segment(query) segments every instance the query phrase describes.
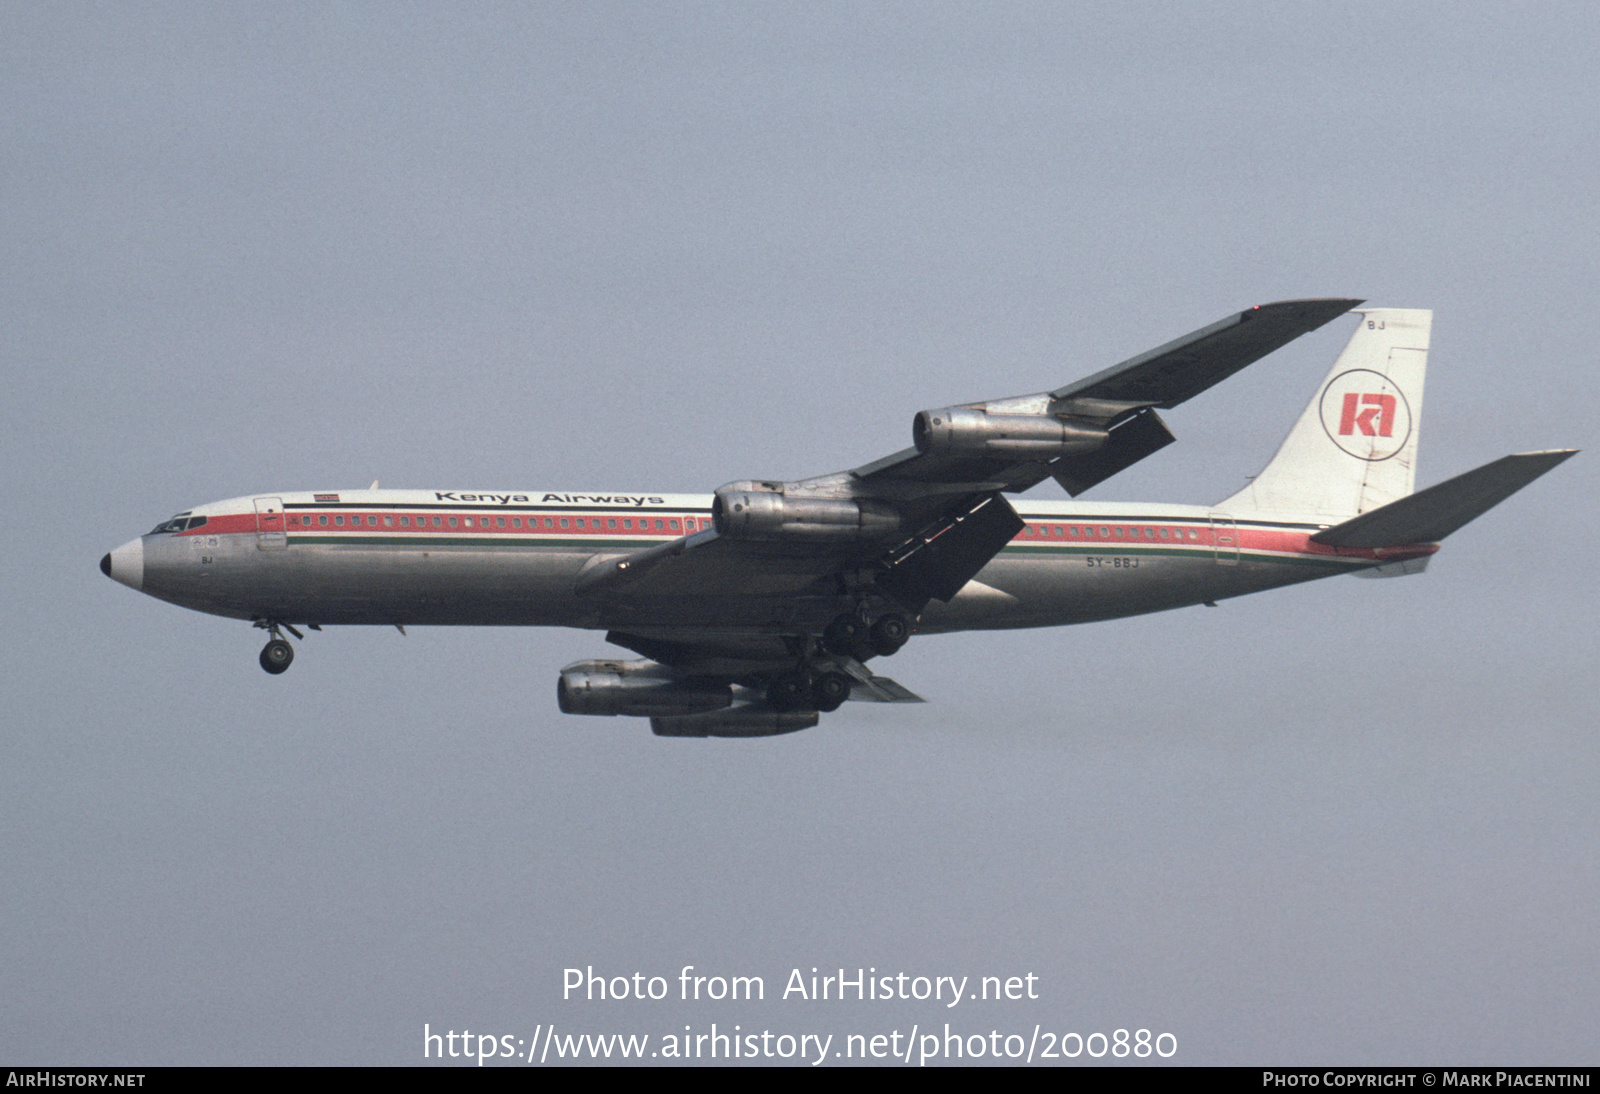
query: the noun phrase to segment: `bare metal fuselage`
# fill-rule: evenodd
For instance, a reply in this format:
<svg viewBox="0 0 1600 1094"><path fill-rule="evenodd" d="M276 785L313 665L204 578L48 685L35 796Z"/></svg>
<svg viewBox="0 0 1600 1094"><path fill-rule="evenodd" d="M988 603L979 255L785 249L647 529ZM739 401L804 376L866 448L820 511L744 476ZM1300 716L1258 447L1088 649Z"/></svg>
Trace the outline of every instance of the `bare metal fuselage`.
<svg viewBox="0 0 1600 1094"><path fill-rule="evenodd" d="M709 515L710 497L648 498L661 505L442 505L419 491L367 491L319 504L311 493L217 503L192 511L209 516L204 527L144 536L140 543L142 591L187 608L235 618L321 625L395 624L551 626L614 630L754 628L780 632L820 627L849 604L831 589L684 598L586 598L574 589L587 566L688 534ZM1332 550L1308 542L1318 524L1238 521L1203 507L1045 502L1018 508L1028 526L949 603L933 602L917 623L920 633L1063 625L1134 615L1214 601L1386 562L1382 553Z"/></svg>

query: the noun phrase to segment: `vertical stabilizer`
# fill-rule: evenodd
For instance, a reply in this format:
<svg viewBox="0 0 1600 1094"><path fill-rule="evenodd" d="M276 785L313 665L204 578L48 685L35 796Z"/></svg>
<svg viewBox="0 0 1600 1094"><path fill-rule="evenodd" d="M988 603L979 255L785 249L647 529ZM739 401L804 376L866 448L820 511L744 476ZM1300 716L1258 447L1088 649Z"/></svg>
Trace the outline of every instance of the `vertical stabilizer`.
<svg viewBox="0 0 1600 1094"><path fill-rule="evenodd" d="M1247 488L1217 506L1237 514L1256 512L1318 516L1342 521L1412 494L1432 311L1416 309L1363 309L1361 323L1274 458Z"/></svg>

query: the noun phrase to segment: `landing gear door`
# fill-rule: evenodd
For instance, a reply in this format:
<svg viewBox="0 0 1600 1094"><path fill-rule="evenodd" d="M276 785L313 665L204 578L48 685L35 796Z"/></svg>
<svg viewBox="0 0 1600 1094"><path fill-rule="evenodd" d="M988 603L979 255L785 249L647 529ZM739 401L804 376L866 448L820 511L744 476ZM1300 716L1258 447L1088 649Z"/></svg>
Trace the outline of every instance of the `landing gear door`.
<svg viewBox="0 0 1600 1094"><path fill-rule="evenodd" d="M258 535L258 550L281 550L286 548L286 537L285 516L281 499L276 497L263 497L254 500L257 519Z"/></svg>
<svg viewBox="0 0 1600 1094"><path fill-rule="evenodd" d="M1239 543L1236 522L1227 514L1214 512L1209 514L1215 561L1220 565L1230 566L1237 565L1239 561Z"/></svg>

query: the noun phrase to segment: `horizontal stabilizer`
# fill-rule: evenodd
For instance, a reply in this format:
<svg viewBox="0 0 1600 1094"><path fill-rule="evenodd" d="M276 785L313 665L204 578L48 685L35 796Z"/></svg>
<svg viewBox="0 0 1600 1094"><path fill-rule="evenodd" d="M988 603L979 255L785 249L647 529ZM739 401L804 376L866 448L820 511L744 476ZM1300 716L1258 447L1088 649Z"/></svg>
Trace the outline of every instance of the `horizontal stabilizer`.
<svg viewBox="0 0 1600 1094"><path fill-rule="evenodd" d="M1313 542L1329 546L1374 549L1440 541L1576 453L1576 449L1513 454L1310 536Z"/></svg>

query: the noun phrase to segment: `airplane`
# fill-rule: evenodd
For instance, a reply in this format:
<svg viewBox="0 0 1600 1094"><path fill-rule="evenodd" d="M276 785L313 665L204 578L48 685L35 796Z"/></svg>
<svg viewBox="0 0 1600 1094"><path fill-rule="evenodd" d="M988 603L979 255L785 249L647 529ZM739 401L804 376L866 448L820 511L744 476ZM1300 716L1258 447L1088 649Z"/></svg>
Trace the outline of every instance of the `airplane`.
<svg viewBox="0 0 1600 1094"><path fill-rule="evenodd" d="M1055 391L924 410L913 417L913 446L857 468L800 481L738 480L707 495L522 490L341 490L253 495L190 508L102 557L100 570L119 583L186 608L249 621L269 635L259 661L269 674L287 670L304 626L515 625L595 629L642 659L583 659L560 670L556 698L566 714L647 716L657 736L762 737L809 728L846 701L921 702L921 697L866 665L898 651L912 635L1075 624L1192 606L1338 574L1385 577L1420 574L1443 539L1574 454L1575 449L1515 453L1416 493L1414 477L1431 311L1364 307L1359 299L1308 299L1257 305ZM1243 490L1211 506L1008 498L1052 478L1073 498L1175 441L1158 411L1172 409L1304 334L1351 313L1359 325L1273 459Z"/></svg>

